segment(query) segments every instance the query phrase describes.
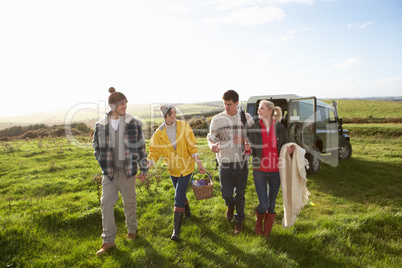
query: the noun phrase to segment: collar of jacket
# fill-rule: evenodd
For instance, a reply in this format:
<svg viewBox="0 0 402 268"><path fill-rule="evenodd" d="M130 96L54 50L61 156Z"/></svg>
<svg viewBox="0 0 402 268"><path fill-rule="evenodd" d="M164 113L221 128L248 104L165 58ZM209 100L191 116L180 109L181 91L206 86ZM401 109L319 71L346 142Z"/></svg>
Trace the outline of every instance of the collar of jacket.
<svg viewBox="0 0 402 268"><path fill-rule="evenodd" d="M163 123L159 126L158 130L161 132L160 137L164 142L170 146L172 150L174 150L173 145L172 145L170 140L167 134L167 132L165 128L165 123ZM175 121L176 127L176 145L178 142L178 136L180 135L182 128L182 121L178 120Z"/></svg>
<svg viewBox="0 0 402 268"><path fill-rule="evenodd" d="M165 127L166 126L167 126L165 122L163 123L157 128L161 131L163 131ZM174 120L176 121L172 124L176 125L177 128L178 124L178 120Z"/></svg>
<svg viewBox="0 0 402 268"><path fill-rule="evenodd" d="M99 122L99 124L105 126L109 124L109 122L110 112L106 114ZM126 113L125 117L124 115L124 121L125 123L129 123L132 120L133 116L129 114Z"/></svg>

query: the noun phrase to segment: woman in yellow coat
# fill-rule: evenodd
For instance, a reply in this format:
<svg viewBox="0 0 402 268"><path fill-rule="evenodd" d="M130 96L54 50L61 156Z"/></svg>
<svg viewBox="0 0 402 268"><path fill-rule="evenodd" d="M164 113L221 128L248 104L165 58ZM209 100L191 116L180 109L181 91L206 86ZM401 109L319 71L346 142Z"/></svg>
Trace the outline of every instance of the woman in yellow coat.
<svg viewBox="0 0 402 268"><path fill-rule="evenodd" d="M179 240L180 229L184 213L188 219L191 215L190 209L186 195L187 187L194 169L195 162L197 164L201 175L206 173L205 169L199 157L196 143L196 139L190 126L185 121L176 120L176 110L174 106L170 104L162 104L160 108L162 114L164 118L164 123L162 123L152 136L149 147L148 162L148 167L151 167L162 155L175 189L174 206L174 227L171 239L175 241Z"/></svg>

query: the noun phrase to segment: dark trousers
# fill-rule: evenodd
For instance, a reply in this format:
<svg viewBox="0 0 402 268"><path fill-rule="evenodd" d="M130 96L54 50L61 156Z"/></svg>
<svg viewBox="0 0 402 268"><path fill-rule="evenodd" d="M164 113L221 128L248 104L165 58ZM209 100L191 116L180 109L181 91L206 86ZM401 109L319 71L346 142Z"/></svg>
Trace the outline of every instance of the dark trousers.
<svg viewBox="0 0 402 268"><path fill-rule="evenodd" d="M243 222L245 215L244 211L245 205L245 191L247 183L248 171L248 162L237 162L233 163L221 163L219 166L219 177L221 186L222 196L227 206L233 206L236 208L236 212L234 215L236 222Z"/></svg>

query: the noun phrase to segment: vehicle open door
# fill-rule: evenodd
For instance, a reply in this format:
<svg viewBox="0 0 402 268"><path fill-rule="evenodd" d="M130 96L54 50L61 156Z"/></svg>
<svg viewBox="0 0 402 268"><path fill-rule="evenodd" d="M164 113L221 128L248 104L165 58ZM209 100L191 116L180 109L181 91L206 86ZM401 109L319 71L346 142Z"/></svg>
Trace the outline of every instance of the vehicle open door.
<svg viewBox="0 0 402 268"><path fill-rule="evenodd" d="M300 145L306 149L308 148L315 149L316 122L316 118L315 114L316 110L316 97L309 97L307 98L293 99L289 101L289 107L288 111L289 121L288 120L289 137L290 141L295 142Z"/></svg>
<svg viewBox="0 0 402 268"><path fill-rule="evenodd" d="M310 174L314 174L319 170L320 166L320 153L316 145L316 111L317 101L315 97L305 97L307 98L290 99L288 106L288 136L290 141L298 144L306 150L306 157L309 161L309 167L306 171Z"/></svg>

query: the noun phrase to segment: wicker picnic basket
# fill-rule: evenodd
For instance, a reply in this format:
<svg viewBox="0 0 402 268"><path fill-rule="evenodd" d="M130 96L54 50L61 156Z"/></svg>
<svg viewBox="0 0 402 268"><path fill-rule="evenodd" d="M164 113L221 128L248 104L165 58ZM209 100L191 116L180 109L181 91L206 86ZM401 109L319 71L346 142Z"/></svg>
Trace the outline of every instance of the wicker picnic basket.
<svg viewBox="0 0 402 268"><path fill-rule="evenodd" d="M206 173L209 177L210 182L208 185L200 186L195 186L193 183L194 178L193 180L195 174L199 173L199 171L197 171L193 173L191 178L192 188L194 193L197 200L207 199L212 198L213 188L213 183L211 175L207 172Z"/></svg>

